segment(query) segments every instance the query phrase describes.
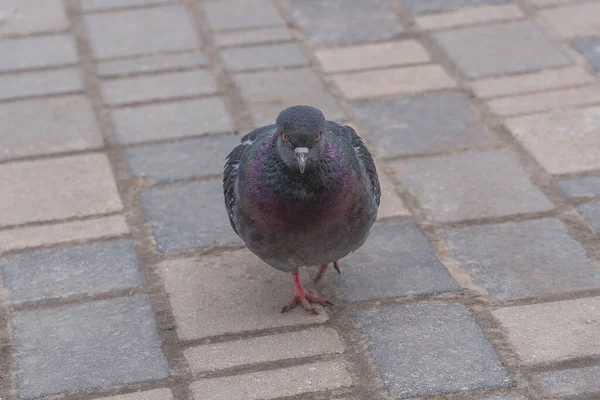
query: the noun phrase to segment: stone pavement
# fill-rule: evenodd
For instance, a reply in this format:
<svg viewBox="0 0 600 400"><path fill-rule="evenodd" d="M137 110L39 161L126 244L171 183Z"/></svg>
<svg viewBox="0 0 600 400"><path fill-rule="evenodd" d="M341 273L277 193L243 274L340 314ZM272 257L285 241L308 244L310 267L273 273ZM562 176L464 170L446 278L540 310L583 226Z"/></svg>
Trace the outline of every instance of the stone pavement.
<svg viewBox="0 0 600 400"><path fill-rule="evenodd" d="M0 395L1 399L128 400L384 400L388 399L483 400L599 399L600 391L600 1L543 0L0 0L0 269L2 282L0 321ZM315 289L337 304L315 316L298 309L282 316L278 311L292 294L291 277L266 266L244 248L229 226L221 199L220 175L224 157L243 133L271 121L284 106L304 103L320 107L329 118L355 125L376 154L384 192L380 218L367 245L342 262L342 276L330 274ZM307 283L313 268L303 271Z"/></svg>

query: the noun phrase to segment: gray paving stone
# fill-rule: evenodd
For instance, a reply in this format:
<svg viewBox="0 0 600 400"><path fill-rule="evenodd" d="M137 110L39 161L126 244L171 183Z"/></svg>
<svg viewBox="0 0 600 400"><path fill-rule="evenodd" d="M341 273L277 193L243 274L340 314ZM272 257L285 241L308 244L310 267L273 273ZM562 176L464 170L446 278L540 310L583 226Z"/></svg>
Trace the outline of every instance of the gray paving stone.
<svg viewBox="0 0 600 400"><path fill-rule="evenodd" d="M591 227L593 231L600 234L600 202L596 202L592 203L584 204L578 207L579 212L584 216L588 223Z"/></svg>
<svg viewBox="0 0 600 400"><path fill-rule="evenodd" d="M104 397L98 400L173 400L171 389L156 389L154 390L139 392L131 393L120 395L108 397Z"/></svg>
<svg viewBox="0 0 600 400"><path fill-rule="evenodd" d="M68 96L41 100L29 100L0 104L0 124L4 133L0 137L0 160L4 160L28 156L70 151L99 148L103 146L103 141L89 100L82 96Z"/></svg>
<svg viewBox="0 0 600 400"><path fill-rule="evenodd" d="M228 0L216 2L205 2L203 6L208 23L213 30L241 29L271 26L286 25L285 21L281 16L274 5L270 0Z"/></svg>
<svg viewBox="0 0 600 400"><path fill-rule="evenodd" d="M600 176L589 176L581 178L568 180L562 180L557 183L558 188L569 197L574 198L600 196Z"/></svg>
<svg viewBox="0 0 600 400"><path fill-rule="evenodd" d="M123 108L111 111L111 116L119 142L126 144L140 143L148 141L181 138L209 133L221 133L233 131L234 127L233 122L221 98L208 98L204 99L149 105L135 107Z"/></svg>
<svg viewBox="0 0 600 400"><path fill-rule="evenodd" d="M84 22L94 57L100 59L156 53L170 51L193 50L198 46L196 35L184 7L180 5L169 6L125 11L114 13L90 14L84 16Z"/></svg>
<svg viewBox="0 0 600 400"><path fill-rule="evenodd" d="M581 53L594 68L598 71L600 71L600 38L596 37L592 38L587 38L575 40L572 42L572 46Z"/></svg>
<svg viewBox="0 0 600 400"><path fill-rule="evenodd" d="M227 135L229 136L209 137L189 140L173 143L150 145L125 149L125 156L130 173L134 176L144 177L156 182L169 182L184 179L222 174L225 158L234 147L240 143L241 135Z"/></svg>
<svg viewBox="0 0 600 400"><path fill-rule="evenodd" d="M76 68L68 68L64 69L36 72L31 72L15 74L0 75L0 100L13 99L52 94L59 94L74 93L83 91L83 77L81 71Z"/></svg>
<svg viewBox="0 0 600 400"><path fill-rule="evenodd" d="M367 344L374 358L381 378L386 388L394 398L402 399L417 396L426 396L468 389L486 389L510 387L512 383L498 356L469 311L462 304L446 304L427 302L403 305L394 305L382 308L364 310L353 312L358 328L366 338Z"/></svg>
<svg viewBox="0 0 600 400"><path fill-rule="evenodd" d="M383 99L365 100L352 103L358 117L369 134L376 146L385 151L388 156L402 156L438 152L468 148L480 148L492 145L497 142L490 132L477 126L477 117L472 108L467 97L461 93L448 91L417 96Z"/></svg>
<svg viewBox="0 0 600 400"><path fill-rule="evenodd" d="M285 41L292 41L293 37L291 32L286 26L279 26L277 27L271 27L220 32L214 34L214 40L216 45L220 47L235 46L239 46L249 44L254 44L269 43Z"/></svg>
<svg viewBox="0 0 600 400"><path fill-rule="evenodd" d="M397 177L406 185L422 206L435 220L445 222L544 211L552 209L553 205L532 183L514 155L509 150L497 150L493 151L471 152L461 154L402 160L390 164L397 172Z"/></svg>
<svg viewBox="0 0 600 400"><path fill-rule="evenodd" d="M323 323L329 318L321 306L317 306L321 315L308 314L301 307L281 316L280 309L291 300L293 289L290 274L284 273L268 266L261 261L247 249L243 249L200 258L177 259L163 262L157 267L161 272L177 324L177 332L180 338L187 340L280 327ZM311 288L307 274L302 273L302 280L307 288Z"/></svg>
<svg viewBox="0 0 600 400"><path fill-rule="evenodd" d="M160 4L171 3L175 0L81 0L81 7L84 12L126 8L132 7L153 5Z"/></svg>
<svg viewBox="0 0 600 400"><path fill-rule="evenodd" d="M123 208L114 180L110 165L105 155L99 153L57 158L0 164L0 185L3 194L0 198L0 226L46 221L111 213L119 211Z"/></svg>
<svg viewBox="0 0 600 400"><path fill-rule="evenodd" d="M133 241L109 241L61 249L41 250L9 256L0 259L0 265L4 286L8 293L8 300L18 302L26 302L59 298L74 295L90 294L134 287L144 285Z"/></svg>
<svg viewBox="0 0 600 400"><path fill-rule="evenodd" d="M99 76L104 77L108 77L156 72L161 72L194 67L206 66L208 62L207 58L203 53L197 52L192 53L157 55L145 56L133 59L102 61L96 64L96 71Z"/></svg>
<svg viewBox="0 0 600 400"><path fill-rule="evenodd" d="M416 14L420 14L437 11L443 11L456 9L465 7L489 5L506 3L510 0L404 0L404 3L410 11Z"/></svg>
<svg viewBox="0 0 600 400"><path fill-rule="evenodd" d="M502 395L487 397L483 397L477 399L479 400L526 400L528 399L524 396L519 394L516 394L512 395Z"/></svg>
<svg viewBox="0 0 600 400"><path fill-rule="evenodd" d="M257 69L293 67L305 66L309 64L309 60L303 53L298 45L294 43L282 44L226 49L221 52L224 62L228 70L235 71L241 71Z"/></svg>
<svg viewBox="0 0 600 400"><path fill-rule="evenodd" d="M415 17L416 23L422 30L437 30L463 26L484 24L501 21L506 21L520 19L526 17L523 11L517 4L511 3L503 4L492 4L484 6L478 6L454 9L443 12L429 13Z"/></svg>
<svg viewBox="0 0 600 400"><path fill-rule="evenodd" d="M481 26L462 28L434 33L433 37L458 67L464 76L471 79L495 75L523 72L572 64L572 60L559 48L555 46L540 27L529 21L513 21L515 22L498 23Z"/></svg>
<svg viewBox="0 0 600 400"><path fill-rule="evenodd" d="M326 117L331 120L343 120L345 117L332 95L327 92L322 82L314 72L307 68L300 68L291 70L248 73L241 73L234 76L235 81L241 92L243 99L248 106L256 126L260 126L273 123L281 110L289 106L300 104L309 104L321 109Z"/></svg>
<svg viewBox="0 0 600 400"><path fill-rule="evenodd" d="M37 310L16 312L12 317L12 333L16 365L16 384L20 397L28 399L40 396L166 378L169 374L169 367L161 349L161 342L156 330L156 322L149 302L144 296L109 300Z"/></svg>
<svg viewBox="0 0 600 400"><path fill-rule="evenodd" d="M414 222L388 222L375 225L366 244L353 254L343 259L341 268L349 272L335 279L335 283L344 299L348 301L359 301L425 294L439 293L460 290L459 286L450 275L444 266L436 257L433 249L423 234Z"/></svg>
<svg viewBox="0 0 600 400"><path fill-rule="evenodd" d="M572 238L562 223L556 219L534 220L445 230L438 232L445 240L454 258L459 262L459 266L468 274L473 283L485 289L490 298L503 300L562 293L572 291L600 288L600 271L586 255L586 251L581 244Z"/></svg>
<svg viewBox="0 0 600 400"><path fill-rule="evenodd" d="M146 189L140 194L144 211L151 225L158 251L162 253L189 249L242 243L231 227L224 207L221 180L212 180L206 182L185 184L167 187Z"/></svg>
<svg viewBox="0 0 600 400"><path fill-rule="evenodd" d="M100 87L103 98L106 104L113 105L122 105L146 101L157 100L164 100L201 95L213 94L217 92L218 88L215 80L211 73L206 70L194 70L190 71L167 73L155 75L124 78L110 80L101 82Z"/></svg>
<svg viewBox="0 0 600 400"><path fill-rule="evenodd" d="M43 36L31 38L11 39L6 39L0 40L0 71L13 71L22 69L52 67L53 66L75 64L77 61L77 52L75 42L71 35L55 35L51 36Z"/></svg>
<svg viewBox="0 0 600 400"><path fill-rule="evenodd" d="M554 398L562 398L574 396L579 396L595 394L600 396L600 365L586 367L544 372L533 375L544 395Z"/></svg>
<svg viewBox="0 0 600 400"><path fill-rule="evenodd" d="M405 30L396 17L391 7L382 0L323 0L319 1L305 0L290 0L291 12L297 23L312 43L323 46L346 45L393 39L397 37Z"/></svg>
<svg viewBox="0 0 600 400"><path fill-rule="evenodd" d="M69 22L62 1L58 0L2 0L0 7L0 13L4 16L0 24L0 36L55 32L65 30L69 28Z"/></svg>

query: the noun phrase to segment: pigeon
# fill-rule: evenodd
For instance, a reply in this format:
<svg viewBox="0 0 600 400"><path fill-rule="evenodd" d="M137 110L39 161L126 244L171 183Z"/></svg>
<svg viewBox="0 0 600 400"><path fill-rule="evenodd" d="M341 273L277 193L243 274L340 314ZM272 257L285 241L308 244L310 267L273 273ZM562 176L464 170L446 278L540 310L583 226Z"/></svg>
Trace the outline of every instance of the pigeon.
<svg viewBox="0 0 600 400"><path fill-rule="evenodd" d="M339 260L359 248L365 242L376 219L380 200L380 188L377 171L371 154L356 131L351 127L327 120L319 109L303 104L282 110L273 124L264 126L246 134L226 158L223 176L223 185L225 205L232 228L250 250L269 266L292 274L294 289L293 298L281 311L289 311L299 303L307 311L318 314L311 302L332 307L332 303L305 290L300 281L298 270L301 266L321 265L315 281L319 280L331 262L339 274Z"/></svg>

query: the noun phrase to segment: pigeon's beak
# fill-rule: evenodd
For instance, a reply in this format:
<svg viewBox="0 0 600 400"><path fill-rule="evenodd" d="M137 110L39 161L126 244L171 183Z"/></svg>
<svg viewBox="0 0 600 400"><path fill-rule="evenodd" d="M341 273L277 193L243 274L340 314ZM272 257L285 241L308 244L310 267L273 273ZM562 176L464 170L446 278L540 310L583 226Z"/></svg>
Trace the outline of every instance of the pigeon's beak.
<svg viewBox="0 0 600 400"><path fill-rule="evenodd" d="M308 157L309 149L305 147L298 147L294 149L295 155L297 159L300 172L304 173L306 165L306 162Z"/></svg>

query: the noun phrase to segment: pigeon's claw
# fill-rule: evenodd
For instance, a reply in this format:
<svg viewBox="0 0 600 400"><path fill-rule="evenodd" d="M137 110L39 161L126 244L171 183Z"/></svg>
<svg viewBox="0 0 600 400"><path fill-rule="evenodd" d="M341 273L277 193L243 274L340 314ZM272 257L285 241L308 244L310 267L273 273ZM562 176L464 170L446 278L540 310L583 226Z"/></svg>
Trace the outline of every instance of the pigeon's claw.
<svg viewBox="0 0 600 400"><path fill-rule="evenodd" d="M333 263L334 268L338 273L339 274L341 275L341 272L339 266L339 261L337 260L336 259Z"/></svg>
<svg viewBox="0 0 600 400"><path fill-rule="evenodd" d="M334 304L320 297L314 295L304 290L301 284L298 272L293 274L294 289L294 294L292 299L287 305L282 308L281 312L284 313L296 307L299 301L305 310L313 314L318 315L318 311L310 304L315 303L320 304L324 306L332 306ZM325 269L327 266L325 264Z"/></svg>

